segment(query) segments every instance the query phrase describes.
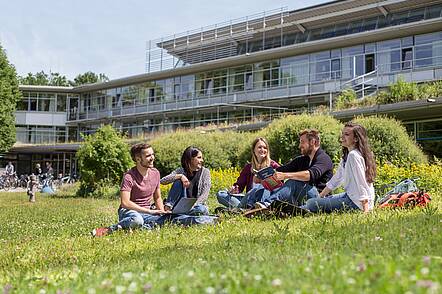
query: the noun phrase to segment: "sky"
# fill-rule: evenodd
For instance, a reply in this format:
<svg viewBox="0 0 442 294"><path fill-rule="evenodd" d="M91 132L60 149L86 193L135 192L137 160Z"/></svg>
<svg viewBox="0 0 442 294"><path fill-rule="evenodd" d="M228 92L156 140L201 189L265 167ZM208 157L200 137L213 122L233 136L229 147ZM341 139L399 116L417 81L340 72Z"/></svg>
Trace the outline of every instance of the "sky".
<svg viewBox="0 0 442 294"><path fill-rule="evenodd" d="M259 13L284 7L290 10L303 8L330 1L318 0L302 0L294 1L242 0L214 1L202 0L160 1L138 0L57 0L26 1L22 0L2 0L0 12L0 44L6 51L8 59L15 67L19 75L24 76L30 72L35 73L42 70L46 72L57 72L71 79L79 74L89 71L106 74L110 79L120 78L145 73L146 51L146 42L152 40Z"/></svg>

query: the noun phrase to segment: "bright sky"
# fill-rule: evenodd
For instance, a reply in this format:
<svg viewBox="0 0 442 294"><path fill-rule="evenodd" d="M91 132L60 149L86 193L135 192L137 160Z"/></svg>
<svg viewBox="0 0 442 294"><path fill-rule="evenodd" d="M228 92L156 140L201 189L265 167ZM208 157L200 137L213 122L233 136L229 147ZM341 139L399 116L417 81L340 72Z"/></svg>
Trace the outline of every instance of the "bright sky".
<svg viewBox="0 0 442 294"><path fill-rule="evenodd" d="M120 78L145 72L145 57L146 41L167 36L266 11L286 7L290 10L302 8L330 1L320 0L276 1L260 0L235 0L219 1L197 0L178 1L116 0L43 0L37 1L14 0L2 2L0 13L0 44L6 50L9 61L14 64L19 75L25 75L29 72L34 73L43 70L47 72L58 72L72 79L78 74L90 71L97 73L104 73L111 79Z"/></svg>

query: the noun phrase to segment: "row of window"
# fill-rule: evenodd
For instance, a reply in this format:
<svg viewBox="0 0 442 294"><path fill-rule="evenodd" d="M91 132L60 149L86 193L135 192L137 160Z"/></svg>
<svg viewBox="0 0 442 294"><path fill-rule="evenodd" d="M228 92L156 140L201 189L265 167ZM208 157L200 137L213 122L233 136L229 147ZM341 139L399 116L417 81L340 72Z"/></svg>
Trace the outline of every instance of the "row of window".
<svg viewBox="0 0 442 294"><path fill-rule="evenodd" d="M128 107L204 97L271 87L288 86L295 86L330 80L348 80L360 75L371 72L377 69L380 75L416 68L442 66L442 32L429 34L420 35L338 49L324 51L305 55L284 58L277 60L200 73L194 75L182 76L136 85L90 93L82 94L80 101L80 112L97 111L115 108Z"/></svg>
<svg viewBox="0 0 442 294"><path fill-rule="evenodd" d="M33 125L16 125L16 138L17 142L21 143L34 144L57 143L63 143L71 141L77 141L77 135L76 128L60 127L41 126Z"/></svg>
<svg viewBox="0 0 442 294"><path fill-rule="evenodd" d="M32 92L22 91L22 97L17 103L16 109L19 111L29 111L52 112L66 112L68 99L73 101L71 108L75 106L79 102L74 102L74 99L79 99L78 95L71 94L57 93L48 93Z"/></svg>
<svg viewBox="0 0 442 294"><path fill-rule="evenodd" d="M195 42L191 42L193 47L181 50L172 56L166 51L160 48L150 49L148 53L147 68L148 72L189 65L217 59L291 45L359 33L409 23L441 17L442 3L430 6L424 7L378 16L349 21L335 24L325 27L312 29L308 29L303 32L293 32L293 28L289 26L282 28L278 28L268 31L264 30L258 33L254 33L248 30L245 24L241 33L237 38L233 36L231 40L227 42L223 39L211 46L201 44L195 48ZM201 36L195 39L198 43L206 32L201 32ZM177 39L173 41L180 43L181 39ZM254 24L257 20L249 20ZM284 15L280 15L281 19L284 19ZM247 37L243 36L247 33Z"/></svg>

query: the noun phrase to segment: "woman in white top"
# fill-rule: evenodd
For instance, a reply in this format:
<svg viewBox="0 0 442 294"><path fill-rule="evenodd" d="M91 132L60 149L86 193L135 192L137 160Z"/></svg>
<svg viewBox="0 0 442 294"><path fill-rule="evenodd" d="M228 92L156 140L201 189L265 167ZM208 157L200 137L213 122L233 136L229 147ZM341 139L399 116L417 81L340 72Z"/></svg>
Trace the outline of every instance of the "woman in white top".
<svg viewBox="0 0 442 294"><path fill-rule="evenodd" d="M354 210L358 209L367 212L373 209L374 201L374 191L373 184L376 174L376 165L373 153L369 145L367 135L365 128L358 124L349 121L344 128L340 139L343 150L343 155L336 173L326 185L326 188L319 194L320 198L313 198L308 200L305 207L312 212L328 212L343 210ZM327 197L324 197L341 185L343 185L345 192Z"/></svg>

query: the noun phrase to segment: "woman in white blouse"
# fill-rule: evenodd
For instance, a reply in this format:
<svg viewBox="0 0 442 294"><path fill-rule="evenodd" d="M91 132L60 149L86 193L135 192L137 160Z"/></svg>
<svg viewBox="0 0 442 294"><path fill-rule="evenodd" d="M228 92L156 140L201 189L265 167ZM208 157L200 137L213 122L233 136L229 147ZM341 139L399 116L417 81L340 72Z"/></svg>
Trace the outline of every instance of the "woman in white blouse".
<svg viewBox="0 0 442 294"><path fill-rule="evenodd" d="M326 185L326 188L320 193L319 198L313 198L308 200L305 207L312 212L328 212L343 210L354 210L358 209L367 212L373 209L374 203L374 191L373 184L376 174L376 165L373 153L369 145L367 135L365 128L358 124L349 121L344 128L340 139L343 150L343 155L336 173ZM345 192L326 197L324 197L341 185L343 185Z"/></svg>

